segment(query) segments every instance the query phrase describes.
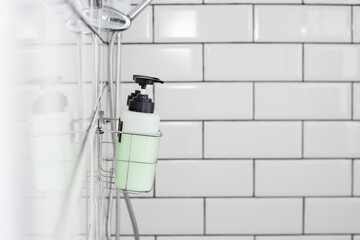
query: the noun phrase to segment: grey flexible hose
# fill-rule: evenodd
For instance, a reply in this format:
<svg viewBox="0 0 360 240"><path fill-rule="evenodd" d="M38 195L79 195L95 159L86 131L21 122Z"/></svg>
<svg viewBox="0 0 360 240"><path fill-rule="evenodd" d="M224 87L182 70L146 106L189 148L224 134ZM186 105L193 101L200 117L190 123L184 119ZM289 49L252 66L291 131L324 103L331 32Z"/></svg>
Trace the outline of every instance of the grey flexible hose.
<svg viewBox="0 0 360 240"><path fill-rule="evenodd" d="M116 119L116 111L114 101L115 96L112 84L113 84L113 53L115 41L116 37L118 33L114 32L111 38L109 49L109 71L108 76L109 86L110 114L111 118ZM134 234L135 240L139 240L139 233L135 215L132 206L128 193L124 191L124 196L126 204L130 218ZM110 218L111 214L110 214L112 207L112 203L113 191L110 191L109 197L109 201L107 217L107 236L109 240L110 240ZM116 135L112 134L113 145L114 153L114 159L116 159ZM111 130L116 131L116 122L112 120L111 125ZM113 170L115 167L113 161Z"/></svg>
<svg viewBox="0 0 360 240"><path fill-rule="evenodd" d="M114 105L113 92L113 52L116 34L114 33L112 36L109 47L109 55L108 64L108 81L109 89L108 94L110 109L110 117L114 119L115 117ZM113 191L110 190L109 197L109 202L107 210L106 232L107 238L109 240L110 240L111 236L111 232L110 227L112 205ZM115 134L111 134L112 138L114 155L114 159L116 159L116 139ZM110 124L111 130L115 131L116 130L115 121L110 121ZM115 165L113 161L113 164L112 169L114 169Z"/></svg>

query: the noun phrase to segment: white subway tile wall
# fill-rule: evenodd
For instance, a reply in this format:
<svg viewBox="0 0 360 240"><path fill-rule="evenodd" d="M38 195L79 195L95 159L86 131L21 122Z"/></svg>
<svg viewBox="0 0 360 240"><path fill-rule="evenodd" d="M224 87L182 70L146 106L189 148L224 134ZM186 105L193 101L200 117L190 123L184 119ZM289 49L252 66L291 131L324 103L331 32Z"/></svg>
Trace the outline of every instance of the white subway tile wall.
<svg viewBox="0 0 360 240"><path fill-rule="evenodd" d="M302 199L263 199L250 198L246 199L206 199L206 233L209 234L292 234L300 234L302 230Z"/></svg>
<svg viewBox="0 0 360 240"><path fill-rule="evenodd" d="M351 240L351 236L350 235L348 236L260 236L255 239L259 240Z"/></svg>
<svg viewBox="0 0 360 240"><path fill-rule="evenodd" d="M254 35L257 42L351 42L351 7L331 6L255 6L255 21L254 25L255 31Z"/></svg>
<svg viewBox="0 0 360 240"><path fill-rule="evenodd" d="M351 119L352 93L350 84L328 83L255 83L255 119L315 119L319 120L334 119Z"/></svg>
<svg viewBox="0 0 360 240"><path fill-rule="evenodd" d="M203 139L202 132L203 128L201 122L163 122L160 124L160 128L163 134L163 136L160 141L160 144L158 157L161 158L202 158L202 147Z"/></svg>
<svg viewBox="0 0 360 240"><path fill-rule="evenodd" d="M301 127L301 122L279 122L259 121L235 122L204 122L204 156L207 158L301 158L301 138L302 134Z"/></svg>
<svg viewBox="0 0 360 240"><path fill-rule="evenodd" d="M360 198L330 198L326 199L322 198L310 198L305 200L305 232L312 234L316 233L319 234L326 233L341 234L356 233L360 233Z"/></svg>
<svg viewBox="0 0 360 240"><path fill-rule="evenodd" d="M155 42L221 42L225 41L240 42L252 41L252 9L251 5L224 5L214 6L198 5L193 7L185 6L159 6L155 8L155 22L154 26L155 30ZM236 28L225 27L228 25L228 24L236 23Z"/></svg>
<svg viewBox="0 0 360 240"><path fill-rule="evenodd" d="M360 63L360 45L342 45L326 44L322 45L318 44L314 45L310 44L311 45L305 45L304 54L305 67L304 76L306 81L360 81L360 69L357 67Z"/></svg>
<svg viewBox="0 0 360 240"><path fill-rule="evenodd" d="M154 76L161 78L168 81L201 81L203 77L202 68L202 49L201 45L197 44L186 45L182 44L171 45L167 44L143 44L141 45L124 45L122 49L122 58L125 60L121 62L122 72L121 76L123 81L132 81L133 74L140 74Z"/></svg>
<svg viewBox="0 0 360 240"><path fill-rule="evenodd" d="M175 196L179 197L184 196L221 196L252 196L253 192L253 161L251 160L238 161L230 160L181 160L177 161L161 161L158 163L156 179L156 190L157 196Z"/></svg>
<svg viewBox="0 0 360 240"><path fill-rule="evenodd" d="M205 44L205 57L204 61L205 73L205 80L213 81L232 80L236 81L240 80L247 81L255 80L270 81L302 81L302 47L298 44L241 44Z"/></svg>
<svg viewBox="0 0 360 240"><path fill-rule="evenodd" d="M360 120L360 84L353 84L353 114L353 118L356 119Z"/></svg>
<svg viewBox="0 0 360 240"><path fill-rule="evenodd" d="M180 237L170 237L172 236L166 237L160 237L162 236L156 238L159 240L253 240L253 237L251 236L242 236L230 237L226 237L220 236L222 237L214 236L204 236L190 237L186 236Z"/></svg>
<svg viewBox="0 0 360 240"><path fill-rule="evenodd" d="M155 98L157 103L156 110L163 120L198 120L209 119L213 120L226 119L252 119L253 113L253 84L249 83L170 83L156 87ZM236 101L236 106L232 105L235 103Z"/></svg>
<svg viewBox="0 0 360 240"><path fill-rule="evenodd" d="M352 180L351 178L352 164L351 160L335 160L331 161L317 160L257 160L255 167L256 183L255 188L256 192L255 193L256 196L351 196Z"/></svg>
<svg viewBox="0 0 360 240"><path fill-rule="evenodd" d="M123 33L122 40L124 42L148 42L152 42L153 36L153 28L152 23L153 17L153 13L151 8L147 8L142 12L143 13L133 20L131 27L128 30Z"/></svg>
<svg viewBox="0 0 360 240"><path fill-rule="evenodd" d="M359 4L360 2L359 0L304 0L304 3L315 4Z"/></svg>
<svg viewBox="0 0 360 240"><path fill-rule="evenodd" d="M159 77L167 83L154 87L155 111L160 114L162 137L160 142L158 166L154 189L149 195L133 195L133 201L142 239L147 240L360 240L360 223L360 79L360 6L360 0L155 0L134 22L132 27L123 34L121 79L126 82L122 89L122 102L137 85L131 83L133 73ZM26 43L25 50L18 57L25 67L19 73L23 82L39 76L61 75L65 83L74 85L62 87L72 104L71 111L77 113L76 81L78 76L77 47L78 36L67 31L61 24L55 25L51 15L42 9L30 5L24 11L24 16L29 20L27 34L19 37ZM132 230L128 215L122 202L121 229L122 239L131 239ZM84 71L86 81L92 81L93 72ZM34 233L40 234L41 223L34 223ZM86 51L84 58L91 59L91 51ZM91 69L91 61L86 61L85 69ZM27 172L25 162L21 172ZM41 28L31 28L34 24Z"/></svg>
<svg viewBox="0 0 360 240"><path fill-rule="evenodd" d="M360 157L360 122L351 121L337 122L327 121L329 122L306 122L304 125L304 156L311 158L355 158Z"/></svg>
<svg viewBox="0 0 360 240"><path fill-rule="evenodd" d="M354 187L353 192L354 190L353 194L357 196L360 196L360 160L356 160L354 161L353 170L354 178L353 182L354 186L352 187Z"/></svg>
<svg viewBox="0 0 360 240"><path fill-rule="evenodd" d="M360 42L360 7L356 6L358 7L353 7L353 21L354 25L353 26L354 30L353 37L354 42ZM359 2L360 4L360 1Z"/></svg>

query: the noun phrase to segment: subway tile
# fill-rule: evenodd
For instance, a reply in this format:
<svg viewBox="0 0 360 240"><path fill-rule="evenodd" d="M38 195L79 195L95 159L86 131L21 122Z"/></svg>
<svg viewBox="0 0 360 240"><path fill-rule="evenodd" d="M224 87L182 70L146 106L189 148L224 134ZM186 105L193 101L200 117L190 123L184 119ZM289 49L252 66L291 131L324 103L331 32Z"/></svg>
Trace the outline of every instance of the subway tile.
<svg viewBox="0 0 360 240"><path fill-rule="evenodd" d="M119 238L122 240L132 240L135 238L132 236L130 237L122 236ZM155 237L147 237L141 236L141 240L155 240ZM113 240L116 240L116 238L114 237L110 238Z"/></svg>
<svg viewBox="0 0 360 240"><path fill-rule="evenodd" d="M353 115L354 119L360 119L360 84L354 84L353 87Z"/></svg>
<svg viewBox="0 0 360 240"><path fill-rule="evenodd" d="M253 190L253 164L252 160L210 160L212 161L199 160L195 161L191 160L180 160L178 161L160 161L157 166L156 183L156 196L192 196L190 197L199 196L252 196Z"/></svg>
<svg viewBox="0 0 360 240"><path fill-rule="evenodd" d="M158 158L202 158L202 122L160 122L160 129L164 135L160 140Z"/></svg>
<svg viewBox="0 0 360 240"><path fill-rule="evenodd" d="M360 42L360 7L358 6L354 6L353 9L353 38L354 42ZM360 2L360 0L357 1Z"/></svg>
<svg viewBox="0 0 360 240"><path fill-rule="evenodd" d="M360 45L335 45L331 44L319 45L320 44L315 45L309 44L311 45L305 45L305 67L304 74L305 80L312 81L360 81L360 71L358 67L360 63Z"/></svg>
<svg viewBox="0 0 360 240"><path fill-rule="evenodd" d="M309 4L359 4L360 2L360 0L304 0L304 3Z"/></svg>
<svg viewBox="0 0 360 240"><path fill-rule="evenodd" d="M256 239L259 240L351 240L351 236L330 236L332 235L326 236L326 235L324 236L257 236Z"/></svg>
<svg viewBox="0 0 360 240"><path fill-rule="evenodd" d="M152 23L153 15L151 6L144 9L144 10L138 17L134 19L129 29L123 32L122 41L126 43L143 42L152 42L153 36L153 27Z"/></svg>
<svg viewBox="0 0 360 240"><path fill-rule="evenodd" d="M347 121L348 122L330 122L305 122L304 127L304 156L310 158L314 157L329 158L354 158L360 156L360 123Z"/></svg>
<svg viewBox="0 0 360 240"><path fill-rule="evenodd" d="M167 237L158 236L157 239L160 240L253 240L253 237L251 236L220 236L222 237L214 236L165 236Z"/></svg>
<svg viewBox="0 0 360 240"><path fill-rule="evenodd" d="M210 3L208 4L215 3L222 3L220 4L233 3L267 3L271 4L272 3L277 3L292 4L301 3L301 0L204 0L205 3Z"/></svg>
<svg viewBox="0 0 360 240"><path fill-rule="evenodd" d="M156 86L155 96L156 102L156 110L163 120L191 120L214 119L251 119L253 110L253 87L251 83L170 83L168 84L160 85Z"/></svg>
<svg viewBox="0 0 360 240"><path fill-rule="evenodd" d="M360 196L360 160L354 160L354 170L353 168L354 173L352 174L354 174L354 178L353 182L354 186L354 195L359 196Z"/></svg>
<svg viewBox="0 0 360 240"><path fill-rule="evenodd" d="M205 122L205 157L210 158L293 158L301 157L301 122L265 122L257 121L255 122Z"/></svg>
<svg viewBox="0 0 360 240"><path fill-rule="evenodd" d="M302 49L301 45L287 44L205 44L205 80L244 80L248 81L255 80L269 81L273 80L280 81L302 81Z"/></svg>
<svg viewBox="0 0 360 240"><path fill-rule="evenodd" d="M132 202L134 211L137 218L138 225L141 230L141 234L149 235L152 234L156 235L177 234L201 234L203 233L204 215L203 210L203 199L133 199ZM121 214L121 230L123 234L133 234L130 220L128 214ZM126 208L124 201L121 204L121 210Z"/></svg>
<svg viewBox="0 0 360 240"><path fill-rule="evenodd" d="M154 0L153 3L154 4L189 4L194 3L194 4L198 3L202 3L202 0Z"/></svg>
<svg viewBox="0 0 360 240"><path fill-rule="evenodd" d="M255 118L258 119L351 119L351 84L334 83L255 83Z"/></svg>
<svg viewBox="0 0 360 240"><path fill-rule="evenodd" d="M239 5L235 6L219 5L214 6L210 5L195 5L190 8L187 6L155 6L155 42L237 42L252 41L252 7L249 5ZM230 23L234 23L236 27L224 27Z"/></svg>
<svg viewBox="0 0 360 240"><path fill-rule="evenodd" d="M360 233L360 198L317 198L311 199L305 199L305 233L313 233L320 234L324 233L329 234L341 234Z"/></svg>
<svg viewBox="0 0 360 240"><path fill-rule="evenodd" d="M256 160L256 175L255 184L256 196L347 196L351 195L351 160Z"/></svg>
<svg viewBox="0 0 360 240"><path fill-rule="evenodd" d="M202 81L202 50L201 45L170 45L166 44L164 45L123 45L122 50L123 58L127 61L122 61L122 74L121 76L123 81L132 81L132 75L137 74L155 76L165 81Z"/></svg>
<svg viewBox="0 0 360 240"><path fill-rule="evenodd" d="M206 233L209 234L296 234L301 233L302 217L302 199L258 199L250 198L248 199L206 199Z"/></svg>
<svg viewBox="0 0 360 240"><path fill-rule="evenodd" d="M255 6L255 41L260 42L270 42L274 41L285 42L351 42L351 14L350 7L332 6Z"/></svg>
<svg viewBox="0 0 360 240"><path fill-rule="evenodd" d="M202 3L202 0L154 0L150 3L153 4L191 4ZM131 0L131 3L134 4L138 3L141 1L139 0Z"/></svg>

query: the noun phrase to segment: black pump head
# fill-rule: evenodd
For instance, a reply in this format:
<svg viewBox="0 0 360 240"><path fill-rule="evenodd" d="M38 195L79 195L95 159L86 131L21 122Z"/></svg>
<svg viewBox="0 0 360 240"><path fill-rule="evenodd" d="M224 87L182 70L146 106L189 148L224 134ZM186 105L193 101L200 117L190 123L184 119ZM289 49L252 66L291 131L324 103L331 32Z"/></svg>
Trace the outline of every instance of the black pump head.
<svg viewBox="0 0 360 240"><path fill-rule="evenodd" d="M141 86L141 89L146 89L147 84L148 85L152 85L156 82L163 84L164 82L162 81L158 78L146 76L140 75L133 75L133 80Z"/></svg>
<svg viewBox="0 0 360 240"><path fill-rule="evenodd" d="M155 104L153 102L145 92L146 91L138 91L138 90L128 96L128 101L129 109L130 111L146 113L153 113L154 111ZM133 75L133 80L141 86L141 89L146 89L147 84L148 85L152 85L157 82L162 84L165 83L158 78L140 75Z"/></svg>

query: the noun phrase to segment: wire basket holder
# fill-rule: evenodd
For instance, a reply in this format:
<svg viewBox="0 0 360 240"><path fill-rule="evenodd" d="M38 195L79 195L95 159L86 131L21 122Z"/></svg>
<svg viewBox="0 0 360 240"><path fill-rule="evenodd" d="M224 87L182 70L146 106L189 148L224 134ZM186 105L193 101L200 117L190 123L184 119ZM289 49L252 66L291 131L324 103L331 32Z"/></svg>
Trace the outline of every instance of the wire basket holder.
<svg viewBox="0 0 360 240"><path fill-rule="evenodd" d="M116 144L115 158L111 158L102 156L101 158L99 180L105 184L104 188L115 191L120 191L134 193L143 193L150 192L153 187L157 158L158 146L159 138L163 136L160 130L157 134L145 134L132 132L107 130L103 128L102 125L110 123L113 121L119 121L119 119L104 118L100 118L97 131L97 134L117 134L115 138L117 141L107 142L108 143ZM101 145L106 144L103 141Z"/></svg>

